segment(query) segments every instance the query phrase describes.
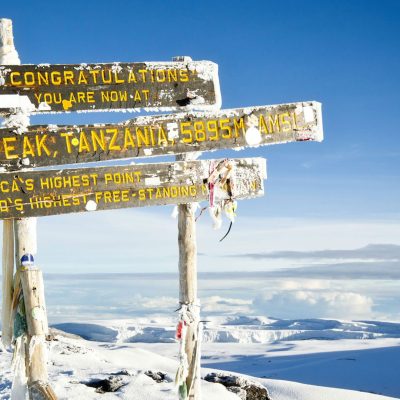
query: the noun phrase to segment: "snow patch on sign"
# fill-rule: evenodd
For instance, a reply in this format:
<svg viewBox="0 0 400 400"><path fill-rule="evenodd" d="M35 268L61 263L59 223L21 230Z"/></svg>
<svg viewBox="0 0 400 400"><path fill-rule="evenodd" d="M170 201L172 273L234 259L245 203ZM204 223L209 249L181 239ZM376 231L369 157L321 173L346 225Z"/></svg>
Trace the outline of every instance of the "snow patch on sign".
<svg viewBox="0 0 400 400"><path fill-rule="evenodd" d="M115 62L117 63L114 63L112 67L111 68L111 69L113 73L117 73L121 72L123 68L118 64L120 63Z"/></svg>
<svg viewBox="0 0 400 400"><path fill-rule="evenodd" d="M309 140L321 142L323 139L323 131L322 118L321 103L314 101L313 102L303 103L296 106L295 112L299 121L301 121L300 126L300 130L296 132L297 140ZM304 125L302 127L301 123Z"/></svg>
<svg viewBox="0 0 400 400"><path fill-rule="evenodd" d="M150 186L156 186L160 185L161 182L159 177L157 176L153 177L145 178L145 185Z"/></svg>
<svg viewBox="0 0 400 400"><path fill-rule="evenodd" d="M30 122L29 117L29 113L25 112L23 109L17 108L16 108L14 114L11 114L4 119L3 124L4 127L11 129L16 133L18 134L22 134L26 129L29 125Z"/></svg>
<svg viewBox="0 0 400 400"><path fill-rule="evenodd" d="M255 147L253 146L258 146L261 142L262 141L262 137L260 132L254 125L246 130L245 137L246 143L250 146Z"/></svg>
<svg viewBox="0 0 400 400"><path fill-rule="evenodd" d="M96 211L97 209L97 204L96 202L92 200L88 200L86 204L85 209L88 211Z"/></svg>
<svg viewBox="0 0 400 400"><path fill-rule="evenodd" d="M58 126L54 124L51 124L47 125L48 130L52 132L56 132L58 128Z"/></svg>
<svg viewBox="0 0 400 400"><path fill-rule="evenodd" d="M307 123L312 122L314 119L314 110L312 106L305 106L307 107L303 107L303 109L304 121Z"/></svg>
<svg viewBox="0 0 400 400"><path fill-rule="evenodd" d="M163 89L159 91L159 99L165 99L169 101L173 101L174 97L172 92L169 90L165 90Z"/></svg>
<svg viewBox="0 0 400 400"><path fill-rule="evenodd" d="M261 133L258 128L258 119L256 115L252 114L253 110L251 110L246 120L247 129L245 133L245 139L247 144L252 147L258 146L261 142L262 141L262 137Z"/></svg>
<svg viewBox="0 0 400 400"><path fill-rule="evenodd" d="M204 62L189 62L187 66L189 70L195 72L199 78L204 80L207 81L212 81L215 75L215 70L217 66L215 63L203 61Z"/></svg>
<svg viewBox="0 0 400 400"><path fill-rule="evenodd" d="M51 110L51 106L47 103L45 102L41 102L38 106L38 110L41 111L46 111Z"/></svg>
<svg viewBox="0 0 400 400"><path fill-rule="evenodd" d="M267 176L266 159L260 158L251 158L249 159L242 159L238 160L234 171L234 178L235 184L233 187L233 198L241 198L244 194L246 198L262 196L264 194L263 181ZM255 189L252 185L255 181L259 181L257 186Z"/></svg>
<svg viewBox="0 0 400 400"><path fill-rule="evenodd" d="M0 108L3 109L17 109L22 110L25 112L31 112L35 110L35 108L33 104L30 100L28 96L15 94L4 94L0 95Z"/></svg>
<svg viewBox="0 0 400 400"><path fill-rule="evenodd" d="M87 63L82 63L78 66L74 67L75 70L81 70L90 69L90 66L87 65Z"/></svg>
<svg viewBox="0 0 400 400"><path fill-rule="evenodd" d="M196 96L195 98L191 99L190 104L193 105L200 105L205 103L205 99L201 96Z"/></svg>
<svg viewBox="0 0 400 400"><path fill-rule="evenodd" d="M313 131L314 136L314 140L319 142L323 141L323 127L322 108L322 104L318 102L313 102L316 112L317 124Z"/></svg>
<svg viewBox="0 0 400 400"><path fill-rule="evenodd" d="M143 149L144 154L147 156L151 156L153 152L153 149L151 148L147 148Z"/></svg>
<svg viewBox="0 0 400 400"><path fill-rule="evenodd" d="M1 67L0 68L0 85L4 85L6 81L6 77L7 75L11 70L10 68L6 68L3 66ZM0 60L0 61L4 59L5 58L0 55ZM1 47L0 49L0 53L1 55Z"/></svg>
<svg viewBox="0 0 400 400"><path fill-rule="evenodd" d="M177 139L179 136L178 124L175 122L171 122L173 123L168 123L166 124L167 130L167 135L169 140Z"/></svg>

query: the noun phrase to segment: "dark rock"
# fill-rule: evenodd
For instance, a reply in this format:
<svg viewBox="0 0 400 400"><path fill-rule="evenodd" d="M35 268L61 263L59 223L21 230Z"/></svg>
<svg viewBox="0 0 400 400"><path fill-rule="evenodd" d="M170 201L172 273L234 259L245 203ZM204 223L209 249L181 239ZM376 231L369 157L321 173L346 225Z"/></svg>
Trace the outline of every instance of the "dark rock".
<svg viewBox="0 0 400 400"><path fill-rule="evenodd" d="M63 350L59 353L62 355L70 355L74 353L75 354L85 354L89 351L93 351L93 349L83 347L71 344L62 344L61 349Z"/></svg>
<svg viewBox="0 0 400 400"><path fill-rule="evenodd" d="M98 393L115 392L120 389L120 388L126 384L121 377L117 376L111 376L105 379L94 379L88 382L83 382L86 386L94 388L96 388L96 392Z"/></svg>
<svg viewBox="0 0 400 400"><path fill-rule="evenodd" d="M247 392L243 389L239 387L235 386L230 386L232 387L227 387L227 390L235 394L242 400L246 400L247 396Z"/></svg>
<svg viewBox="0 0 400 400"><path fill-rule="evenodd" d="M211 373L207 375L203 378L207 381L215 383L219 383L225 386L226 387L233 387L231 386L241 387L241 383L240 381L242 378L232 375L225 375L221 373Z"/></svg>
<svg viewBox="0 0 400 400"><path fill-rule="evenodd" d="M114 375L132 376L134 375L134 374L126 369L122 369L121 371L114 373Z"/></svg>
<svg viewBox="0 0 400 400"><path fill-rule="evenodd" d="M251 383L245 387L246 393L246 400L270 400L270 398L267 391L265 387L259 386L256 384Z"/></svg>
<svg viewBox="0 0 400 400"><path fill-rule="evenodd" d="M209 382L218 383L222 384L230 391L236 394L240 398L244 400L271 400L269 396L266 388L260 384L243 377L231 375L229 375L222 373L211 373L206 375L204 379Z"/></svg>
<svg viewBox="0 0 400 400"><path fill-rule="evenodd" d="M149 370L143 373L158 383L166 382L170 382L172 381L171 378L169 378L167 374L164 373L159 371L157 372Z"/></svg>

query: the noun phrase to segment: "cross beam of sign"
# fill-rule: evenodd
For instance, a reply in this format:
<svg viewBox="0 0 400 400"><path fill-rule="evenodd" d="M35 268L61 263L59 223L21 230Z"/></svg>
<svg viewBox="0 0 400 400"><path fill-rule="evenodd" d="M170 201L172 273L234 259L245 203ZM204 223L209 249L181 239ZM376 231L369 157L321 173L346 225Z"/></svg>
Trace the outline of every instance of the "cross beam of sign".
<svg viewBox="0 0 400 400"><path fill-rule="evenodd" d="M209 183L213 185L213 196L216 201L231 199L241 199L262 196L266 177L266 160L262 158L251 158L248 159L187 161L170 163L139 164L126 166L104 167L41 171L24 171L0 174L0 219L53 215L78 212L147 206L197 202L209 199Z"/></svg>
<svg viewBox="0 0 400 400"><path fill-rule="evenodd" d="M206 110L220 107L221 101L217 64L209 61L188 61L160 62L63 65L0 65L0 113L7 113L18 108L30 113L60 112L77 111L126 110L144 108L151 110L163 109L174 110Z"/></svg>
<svg viewBox="0 0 400 400"><path fill-rule="evenodd" d="M254 107L208 112L181 113L170 115L147 116L135 118L120 124L72 126L31 126L22 136L11 129L0 129L0 165L8 170L13 170L27 166L35 167L55 165L95 162L104 160L177 154L193 151L204 151L265 145L298 141L319 141L323 139L321 104L317 102L303 102L278 105Z"/></svg>

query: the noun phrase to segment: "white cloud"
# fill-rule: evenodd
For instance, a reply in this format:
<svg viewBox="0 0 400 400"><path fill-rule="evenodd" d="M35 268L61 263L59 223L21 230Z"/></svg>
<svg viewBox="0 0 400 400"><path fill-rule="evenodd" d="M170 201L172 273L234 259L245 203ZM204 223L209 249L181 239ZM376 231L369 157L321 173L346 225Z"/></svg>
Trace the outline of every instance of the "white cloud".
<svg viewBox="0 0 400 400"><path fill-rule="evenodd" d="M286 280L278 282L279 289L284 290L312 290L331 289L331 282L326 280L310 279L298 279L296 280Z"/></svg>
<svg viewBox="0 0 400 400"><path fill-rule="evenodd" d="M215 314L247 314L251 312L252 301L243 299L232 298L228 298L217 296L210 296L201 300L202 306L202 313Z"/></svg>
<svg viewBox="0 0 400 400"><path fill-rule="evenodd" d="M38 264L48 273L67 272L76 273L93 272L176 272L178 262L177 221L170 217L172 207L117 210L39 218L38 223ZM199 220L197 226L198 250L207 256L199 258L199 271L261 270L286 266L292 260L246 260L223 257L229 254L280 251L305 251L331 249L352 249L361 247L371 243L400 243L400 220L377 220L365 221L275 218L259 217L248 217L241 213L239 204L238 217L229 235L222 243L218 241L225 233L228 226L226 222L220 231L212 230L212 223L206 212Z"/></svg>
<svg viewBox="0 0 400 400"><path fill-rule="evenodd" d="M179 306L178 299L171 297L163 296L161 297L156 297L138 298L136 304L138 307L142 307L146 309L152 310L154 312L171 312L171 310L176 310Z"/></svg>
<svg viewBox="0 0 400 400"><path fill-rule="evenodd" d="M351 319L370 318L372 314L373 301L370 297L352 292L295 290L293 291L277 292L257 296L252 303L255 311L264 315L272 316L280 318L334 318Z"/></svg>

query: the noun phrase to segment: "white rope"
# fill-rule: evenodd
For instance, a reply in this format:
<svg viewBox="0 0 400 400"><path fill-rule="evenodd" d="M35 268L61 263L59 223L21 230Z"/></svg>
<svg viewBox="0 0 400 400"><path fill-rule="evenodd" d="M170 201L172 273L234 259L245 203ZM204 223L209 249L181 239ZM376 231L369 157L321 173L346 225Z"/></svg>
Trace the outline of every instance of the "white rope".
<svg viewBox="0 0 400 400"><path fill-rule="evenodd" d="M184 323L181 328L181 333L179 353L179 364L178 369L176 375L175 383L178 387L182 385L186 380L189 371L189 367L187 355L185 350L186 344L187 327Z"/></svg>
<svg viewBox="0 0 400 400"><path fill-rule="evenodd" d="M186 385L186 380L189 374L189 369L193 368L193 379L191 383L191 387L186 388L186 395L184 390L179 392L180 400L186 400L187 396L195 385L199 387L200 385L200 369L201 347L201 336L202 325L200 322L200 305L198 301L194 303L190 304L182 304L179 314L179 320L178 331L180 331L179 340L180 338L179 361L179 365L175 382L177 386ZM186 346L188 331L194 334L194 341L193 358L192 360L188 360L186 352ZM193 326L193 329L188 329Z"/></svg>
<svg viewBox="0 0 400 400"><path fill-rule="evenodd" d="M28 394L27 385L27 378L25 360L25 352L27 341L26 334L16 339L15 344L14 353L12 362L13 378L11 393L11 400L25 400Z"/></svg>

